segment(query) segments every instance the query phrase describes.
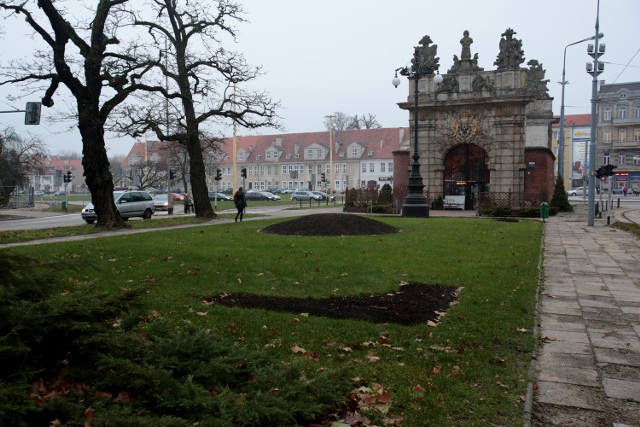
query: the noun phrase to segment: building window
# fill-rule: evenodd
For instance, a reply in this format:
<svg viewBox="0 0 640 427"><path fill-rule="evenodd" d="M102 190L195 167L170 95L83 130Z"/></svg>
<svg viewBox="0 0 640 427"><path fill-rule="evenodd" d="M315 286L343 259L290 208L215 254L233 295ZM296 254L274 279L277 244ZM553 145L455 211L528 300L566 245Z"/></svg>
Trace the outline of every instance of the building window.
<svg viewBox="0 0 640 427"><path fill-rule="evenodd" d="M357 147L356 149L355 147L351 149L351 157L358 157L358 152Z"/></svg>
<svg viewBox="0 0 640 427"><path fill-rule="evenodd" d="M348 171L348 165L347 163L343 163L342 166L342 172L346 174Z"/></svg>
<svg viewBox="0 0 640 427"><path fill-rule="evenodd" d="M610 164L610 153L608 152L604 152L603 155L603 164L605 165Z"/></svg>
<svg viewBox="0 0 640 427"><path fill-rule="evenodd" d="M618 155L618 165L624 165L625 163L626 157L624 153Z"/></svg>
<svg viewBox="0 0 640 427"><path fill-rule="evenodd" d="M640 129L636 129L634 132L634 141L636 142L640 142Z"/></svg>
<svg viewBox="0 0 640 427"><path fill-rule="evenodd" d="M313 151L312 149L308 149L307 152L307 157L309 158L313 158Z"/></svg>
<svg viewBox="0 0 640 427"><path fill-rule="evenodd" d="M635 165L639 165L640 163L640 156L638 155L633 155L633 164Z"/></svg>
<svg viewBox="0 0 640 427"><path fill-rule="evenodd" d="M318 164L316 170L317 168L317 172L319 175L322 171L322 165Z"/></svg>
<svg viewBox="0 0 640 427"><path fill-rule="evenodd" d="M374 163L370 163L369 166L369 172L373 173L374 171L375 173L375 165Z"/></svg>
<svg viewBox="0 0 640 427"><path fill-rule="evenodd" d="M626 106L622 105L618 107L618 115L619 119L625 119L626 117Z"/></svg>
<svg viewBox="0 0 640 427"><path fill-rule="evenodd" d="M603 116L603 120L611 120L611 108L608 108L608 107L604 109Z"/></svg>
<svg viewBox="0 0 640 427"><path fill-rule="evenodd" d="M558 141L559 131L554 131L553 134L553 140Z"/></svg>
<svg viewBox="0 0 640 427"><path fill-rule="evenodd" d="M282 165L282 174L285 174L286 176L287 172L287 165Z"/></svg>
<svg viewBox="0 0 640 427"><path fill-rule="evenodd" d="M341 164L337 163L335 165L335 172L336 174L340 172L340 165Z"/></svg>
<svg viewBox="0 0 640 427"><path fill-rule="evenodd" d="M603 131L603 142L606 143L611 143L611 131L610 129L606 129L604 130Z"/></svg>
<svg viewBox="0 0 640 427"><path fill-rule="evenodd" d="M366 173L366 163L362 163L361 168L361 172Z"/></svg>
<svg viewBox="0 0 640 427"><path fill-rule="evenodd" d="M380 171L381 173L385 172L385 163L381 163L380 166L381 170Z"/></svg>
<svg viewBox="0 0 640 427"><path fill-rule="evenodd" d="M327 174L331 172L331 166L330 164L326 164L325 167L325 173L327 173Z"/></svg>
<svg viewBox="0 0 640 427"><path fill-rule="evenodd" d="M317 149L317 156L318 158L322 158L322 149Z"/></svg>
<svg viewBox="0 0 640 427"><path fill-rule="evenodd" d="M640 119L640 103L635 105L635 117L636 119Z"/></svg>
<svg viewBox="0 0 640 427"><path fill-rule="evenodd" d="M309 175L313 174L313 165L311 164L309 165L308 166L308 173Z"/></svg>
<svg viewBox="0 0 640 427"><path fill-rule="evenodd" d="M389 172L393 172L393 162L389 162L388 165L388 170Z"/></svg>
<svg viewBox="0 0 640 427"><path fill-rule="evenodd" d="M626 130L624 129L620 129L619 132L619 141L622 142L626 142Z"/></svg>

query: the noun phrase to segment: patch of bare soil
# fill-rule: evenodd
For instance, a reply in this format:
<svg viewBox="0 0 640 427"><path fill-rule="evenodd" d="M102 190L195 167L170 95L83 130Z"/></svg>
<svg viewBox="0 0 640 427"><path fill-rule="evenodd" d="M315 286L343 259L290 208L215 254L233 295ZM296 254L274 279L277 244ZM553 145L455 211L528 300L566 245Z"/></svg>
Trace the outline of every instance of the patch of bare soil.
<svg viewBox="0 0 640 427"><path fill-rule="evenodd" d="M375 235L395 233L401 231L397 228L381 222L361 216L353 214L337 213L328 213L326 214L313 214L271 225L262 229L263 233L286 235L315 236L340 236L363 235Z"/></svg>
<svg viewBox="0 0 640 427"><path fill-rule="evenodd" d="M305 298L277 297L242 293L236 294L225 294L206 298L207 302L233 307L254 308L298 314L303 313L337 319L346 319L359 320L377 323L394 323L404 325L422 324L430 321L437 322L442 313L446 311L456 299L458 292L457 288L444 286L420 284L405 284L395 292L378 295L323 298Z"/></svg>
<svg viewBox="0 0 640 427"><path fill-rule="evenodd" d="M458 289L450 287L415 283L402 285L397 291L380 295L322 298L303 298L279 297L241 293L220 295L207 298L206 302L235 307L254 308L298 314L303 313L337 319L352 319L380 323L395 323L405 325L419 324L431 321L436 322L441 314L446 311L457 296ZM399 229L378 221L354 214L314 214L271 225L261 230L265 233L306 236L333 236L376 235L400 232Z"/></svg>

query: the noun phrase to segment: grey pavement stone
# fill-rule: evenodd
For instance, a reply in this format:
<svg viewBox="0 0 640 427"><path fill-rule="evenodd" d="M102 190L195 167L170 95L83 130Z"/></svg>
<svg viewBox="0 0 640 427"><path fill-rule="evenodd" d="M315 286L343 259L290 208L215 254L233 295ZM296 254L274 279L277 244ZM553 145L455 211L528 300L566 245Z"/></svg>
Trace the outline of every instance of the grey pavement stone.
<svg viewBox="0 0 640 427"><path fill-rule="evenodd" d="M552 337L559 341L566 341L576 343L583 343L587 344L590 343L589 336L586 331L573 331L561 330L549 328L541 327L540 330L540 336L545 337Z"/></svg>
<svg viewBox="0 0 640 427"><path fill-rule="evenodd" d="M595 361L593 355L589 354L578 354L556 353L549 351L544 351L538 355L536 366L541 367L553 366L556 367L576 367L576 368L588 366L595 366Z"/></svg>
<svg viewBox="0 0 640 427"><path fill-rule="evenodd" d="M545 381L557 383L563 383L586 386L593 387L600 387L600 382L598 376L598 372L595 368L587 369L577 367L559 366L547 366L538 374L538 381Z"/></svg>
<svg viewBox="0 0 640 427"><path fill-rule="evenodd" d="M543 381L538 381L538 402L550 404L568 406L596 410L604 410L605 394L599 389L571 384Z"/></svg>
<svg viewBox="0 0 640 427"><path fill-rule="evenodd" d="M603 385L605 393L607 397L628 400L640 402L640 383L633 381L626 381L608 378L603 378Z"/></svg>

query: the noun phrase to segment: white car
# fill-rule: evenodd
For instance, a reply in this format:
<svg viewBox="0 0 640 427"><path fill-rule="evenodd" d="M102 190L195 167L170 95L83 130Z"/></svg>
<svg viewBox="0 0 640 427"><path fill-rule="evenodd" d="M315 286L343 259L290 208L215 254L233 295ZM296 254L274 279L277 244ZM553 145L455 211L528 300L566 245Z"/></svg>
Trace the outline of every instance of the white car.
<svg viewBox="0 0 640 427"><path fill-rule="evenodd" d="M145 191L114 191L114 200L118 213L123 220L127 220L132 217L140 217L144 219L150 219L155 211L153 199L150 194ZM82 219L89 224L91 224L96 221L98 217L93 204L89 202L81 212Z"/></svg>

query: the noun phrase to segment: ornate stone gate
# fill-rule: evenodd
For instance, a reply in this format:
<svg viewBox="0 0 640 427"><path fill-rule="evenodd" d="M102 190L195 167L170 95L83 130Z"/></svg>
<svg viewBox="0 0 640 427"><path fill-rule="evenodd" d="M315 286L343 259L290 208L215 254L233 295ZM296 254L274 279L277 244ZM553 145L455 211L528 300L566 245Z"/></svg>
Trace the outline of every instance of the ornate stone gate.
<svg viewBox="0 0 640 427"><path fill-rule="evenodd" d="M516 33L508 28L501 36L495 70L486 71L478 66L478 53L471 57L470 47L473 41L466 30L463 35L461 56L453 55L453 65L439 85L434 83L432 75L418 81L418 139L422 175L428 200L432 200L454 190L447 183L445 158L457 146L476 147L486 154L482 161L483 171L481 176L489 180L475 189L499 193L537 194L536 199L548 200L553 193L553 171L554 157L551 150L551 126L554 121L552 110L552 99L548 95L547 82L541 65L535 59L528 62L529 68L520 68L525 59L521 41L513 37ZM409 122L413 132L414 116L413 81L409 81L409 98L399 107L410 112ZM437 46L422 46L422 51L430 53L422 58L434 69L438 70ZM470 169L456 187L470 187L474 171ZM396 177L393 187L402 190L402 177ZM425 37L421 40L430 43L431 38Z"/></svg>

